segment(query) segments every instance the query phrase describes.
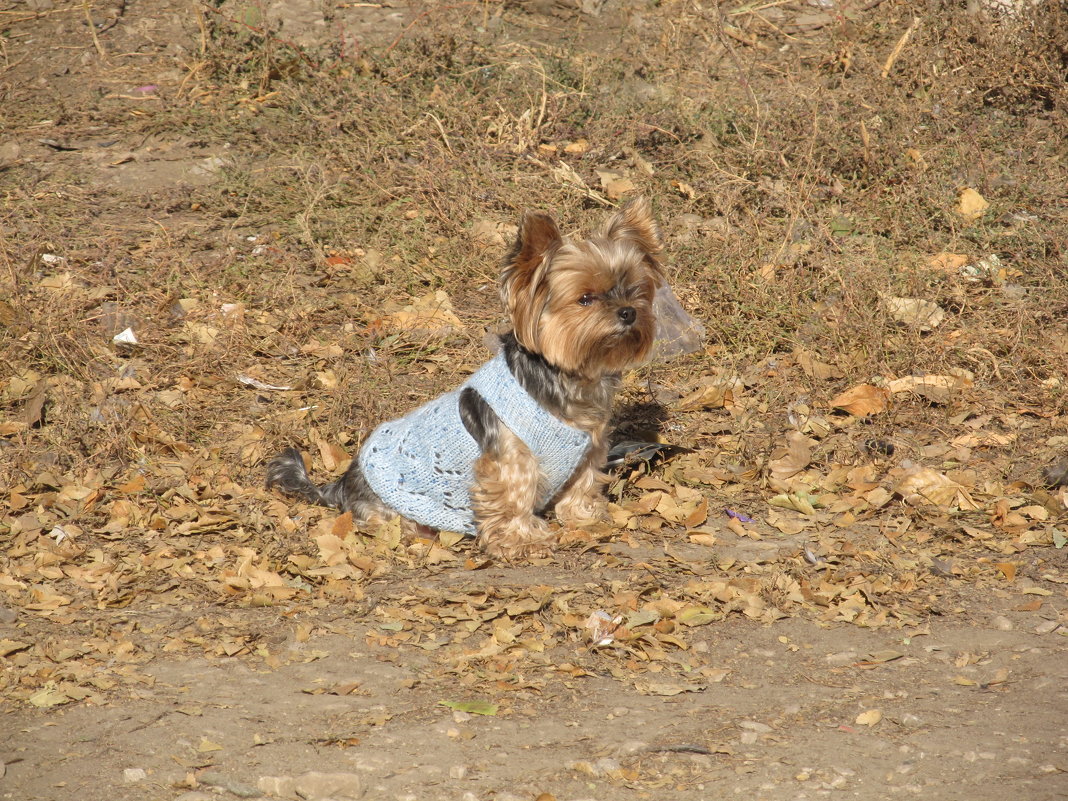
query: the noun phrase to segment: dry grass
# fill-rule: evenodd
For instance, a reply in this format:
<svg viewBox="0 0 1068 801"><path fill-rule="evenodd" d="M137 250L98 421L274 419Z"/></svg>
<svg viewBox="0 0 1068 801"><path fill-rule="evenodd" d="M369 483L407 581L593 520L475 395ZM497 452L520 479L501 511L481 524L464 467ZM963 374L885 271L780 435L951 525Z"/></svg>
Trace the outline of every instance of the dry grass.
<svg viewBox="0 0 1068 801"><path fill-rule="evenodd" d="M142 117L96 108L65 111L70 134L107 122L127 138L176 133L230 159L223 180L198 190L175 188L133 201L92 184L86 164L69 161L49 175L20 164L4 172L3 284L14 311L4 328L3 352L9 375L57 382L50 423L17 435L19 454L78 472L107 460L133 469L147 457L138 429L149 419L176 440L209 447L247 420L263 427L271 444L308 439L308 424L332 437L358 438L359 430L452 384L459 369L480 360L482 329L501 321L490 289L500 251L471 246L470 227L479 218L511 223L524 207L550 209L570 228L587 228L603 214L596 169L619 169L652 198L668 236L672 277L687 306L709 326L710 353L652 369L655 380L683 388L704 373L729 367L748 375L769 358L804 348L840 369L843 379L819 382L794 369L759 382L772 410L801 394L823 403L855 379L969 368L989 395L1063 415L1064 344L1067 303L1065 228L1065 9L1048 2L1010 33L945 4L928 12L883 79L879 71L912 18L906 5L885 4L847 24L792 34L755 12L726 16L729 35L717 33L715 12L674 2L675 23L636 41L626 62L587 46L578 31L537 47L432 34L433 25L415 24L391 47L346 53L337 41L312 52L287 42L249 7L244 18L236 5L188 22L198 43L172 101ZM445 342L385 336L371 324L392 307L437 288L447 289L467 326ZM188 384L185 404L96 419L92 398L122 394L99 386L126 372L143 386L166 390L179 378ZM941 251L999 258L1016 272L1004 282L970 282L928 270L927 259ZM322 405L310 424L277 413L292 403L237 388L231 378L244 371L277 384L297 384ZM933 334L900 327L879 301L882 294L930 299L946 309L947 321ZM114 350L100 325L104 300L136 320L143 345L134 355ZM993 204L982 220L966 224L954 210L960 187L978 189ZM212 319L224 301L246 305L245 325L231 329ZM462 5L433 14L487 20L498 8ZM26 396L10 392L2 399L9 419L17 419ZM178 298L199 298L202 306L183 319L173 314ZM41 280L64 270L72 275L67 289L44 288ZM3 469L10 483L33 471L18 458ZM191 336L188 322L220 328L211 342ZM314 375L329 369L337 389L322 397ZM557 165L566 163L593 193L562 178ZM21 109L6 125L17 131L37 113ZM589 150L571 155L563 147L582 138ZM64 256L59 266L41 263L42 252Z"/></svg>

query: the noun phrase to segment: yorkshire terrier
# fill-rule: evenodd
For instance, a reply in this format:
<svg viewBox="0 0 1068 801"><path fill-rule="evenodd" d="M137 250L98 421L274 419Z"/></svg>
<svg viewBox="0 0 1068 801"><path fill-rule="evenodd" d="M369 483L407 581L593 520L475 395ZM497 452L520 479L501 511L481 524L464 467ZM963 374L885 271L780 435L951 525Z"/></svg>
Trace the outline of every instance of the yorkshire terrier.
<svg viewBox="0 0 1068 801"><path fill-rule="evenodd" d="M315 503L348 511L362 524L376 524L395 514L429 529L455 531L474 536L488 553L509 559L547 553L556 536L540 514L552 506L561 525L573 528L605 517L604 473L612 403L624 368L640 363L650 351L656 329L653 308L654 292L664 279L658 255L663 246L647 200L639 197L608 218L599 233L578 241L564 236L550 215L526 212L522 217L517 238L505 261L499 289L513 329L502 337L500 352L457 388L399 419L382 424L366 440L342 478L321 488L310 481L301 453L291 447L269 462L266 485Z"/></svg>

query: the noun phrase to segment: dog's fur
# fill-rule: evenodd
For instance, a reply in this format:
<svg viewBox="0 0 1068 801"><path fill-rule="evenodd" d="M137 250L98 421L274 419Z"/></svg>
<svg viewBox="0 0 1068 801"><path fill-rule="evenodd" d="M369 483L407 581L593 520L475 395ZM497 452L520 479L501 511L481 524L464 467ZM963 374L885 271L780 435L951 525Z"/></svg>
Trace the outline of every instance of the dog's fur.
<svg viewBox="0 0 1068 801"><path fill-rule="evenodd" d="M564 237L549 215L528 212L523 215L517 240L506 258L499 289L514 329L501 339L509 370L539 405L568 424L589 433L592 443L577 470L550 503L563 526L576 526L604 517L603 475L598 468L604 464L613 399L623 369L644 359L652 346L655 329L652 297L663 279L659 259L662 243L647 200L639 197L610 217L598 234L579 241ZM543 478L536 458L472 387L462 390L459 402L461 421L481 451L474 465L475 486L469 488L479 543L490 554L511 558L546 552L555 536L536 512ZM394 514L372 491L355 458L343 478L320 488L310 481L300 452L290 447L268 464L267 485L315 503L350 511L360 522L374 524Z"/></svg>

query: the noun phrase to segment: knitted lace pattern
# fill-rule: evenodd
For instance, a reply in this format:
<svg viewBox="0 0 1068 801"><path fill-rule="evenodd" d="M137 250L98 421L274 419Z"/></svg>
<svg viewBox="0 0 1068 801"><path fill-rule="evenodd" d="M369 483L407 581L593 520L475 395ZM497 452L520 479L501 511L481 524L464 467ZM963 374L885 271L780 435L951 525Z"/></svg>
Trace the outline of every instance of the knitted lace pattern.
<svg viewBox="0 0 1068 801"><path fill-rule="evenodd" d="M474 483L473 466L481 451L464 426L459 413L459 395L466 386L476 390L505 424L535 454L545 481L536 512L540 512L571 477L591 445L590 435L559 420L541 406L524 390L510 370L502 352L484 365L460 387L432 401L401 418L381 424L365 442L359 454L359 464L371 488L385 504L407 518L435 529L459 532L473 536L476 532L469 491Z"/></svg>

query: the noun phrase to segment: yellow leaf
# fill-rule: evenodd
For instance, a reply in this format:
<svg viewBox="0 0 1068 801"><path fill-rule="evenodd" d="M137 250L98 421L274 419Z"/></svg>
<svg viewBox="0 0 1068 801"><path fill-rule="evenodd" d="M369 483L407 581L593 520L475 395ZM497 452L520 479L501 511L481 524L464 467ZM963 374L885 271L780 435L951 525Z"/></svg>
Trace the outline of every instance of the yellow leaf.
<svg viewBox="0 0 1068 801"><path fill-rule="evenodd" d="M961 191L957 208L957 212L966 220L970 222L976 220L981 217L988 208L989 204L981 194L975 190L970 188L966 188Z"/></svg>
<svg viewBox="0 0 1068 801"><path fill-rule="evenodd" d="M687 607L676 614L676 620L686 626L701 626L724 618L723 613L709 607Z"/></svg>
<svg viewBox="0 0 1068 801"><path fill-rule="evenodd" d="M211 741L204 737L202 737L201 741L196 750L201 753L205 753L223 750L223 746Z"/></svg>
<svg viewBox="0 0 1068 801"><path fill-rule="evenodd" d="M879 723L882 718L882 712L877 709L873 709L864 712L857 716L855 723L858 725L873 726Z"/></svg>

